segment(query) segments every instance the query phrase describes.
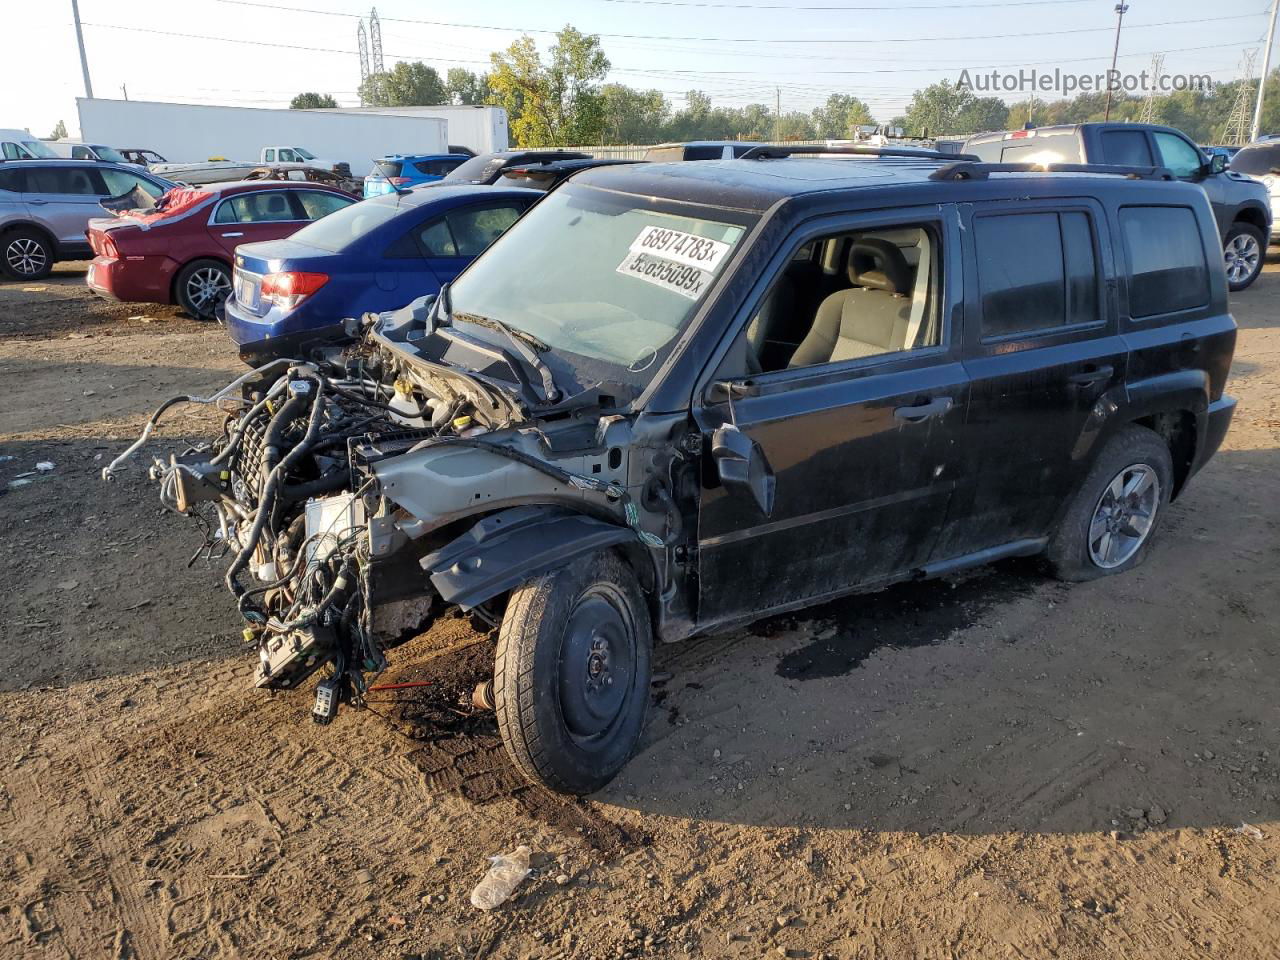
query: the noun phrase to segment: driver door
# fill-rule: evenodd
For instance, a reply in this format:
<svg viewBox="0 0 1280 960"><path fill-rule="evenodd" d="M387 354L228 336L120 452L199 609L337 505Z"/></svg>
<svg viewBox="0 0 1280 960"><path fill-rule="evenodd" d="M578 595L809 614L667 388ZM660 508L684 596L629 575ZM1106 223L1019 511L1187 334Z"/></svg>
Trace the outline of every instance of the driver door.
<svg viewBox="0 0 1280 960"><path fill-rule="evenodd" d="M738 335L704 390L695 414L703 431L704 466L698 529L699 623L729 621L810 604L859 588L900 578L928 562L947 514L959 462L955 443L965 417L969 381L959 358L959 234L954 208L896 211L893 217L844 217L795 237L752 303L737 317ZM854 268L854 240L901 243L913 231L925 236L906 294L860 286L884 282ZM725 424L754 450L752 469L772 478L772 504L764 505L750 491L727 484L717 453ZM836 302L849 319L829 357L812 363L814 331ZM759 372L749 343L800 339L790 358L769 360ZM881 340L874 318L887 310L889 316L905 316L917 329ZM819 245L819 271L797 271L792 257L809 242ZM770 331L754 329L756 316L769 316ZM818 284L820 296L810 297L810 284Z"/></svg>

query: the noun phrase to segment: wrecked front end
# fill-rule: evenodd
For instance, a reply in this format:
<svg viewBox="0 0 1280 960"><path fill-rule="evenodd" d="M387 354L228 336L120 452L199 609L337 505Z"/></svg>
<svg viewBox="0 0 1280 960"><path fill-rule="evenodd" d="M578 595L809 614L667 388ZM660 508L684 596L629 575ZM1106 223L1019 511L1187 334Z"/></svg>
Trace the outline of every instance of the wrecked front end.
<svg viewBox="0 0 1280 960"><path fill-rule="evenodd" d="M224 581L245 621L244 638L257 650L256 686L271 689L295 689L319 672L312 718L327 724L344 701L359 704L373 677L387 666L387 650L449 603L496 624L504 595L514 587L585 552L610 548L661 553L667 521L639 509L630 477L633 418L608 409L617 401L596 389L554 404L496 378L425 358L388 316L343 354L308 362L280 360L253 371L213 398L174 398L232 407L216 440L154 462L151 472L166 506L203 522L207 553L228 558ZM108 477L147 437L162 408L134 447L104 471Z"/></svg>

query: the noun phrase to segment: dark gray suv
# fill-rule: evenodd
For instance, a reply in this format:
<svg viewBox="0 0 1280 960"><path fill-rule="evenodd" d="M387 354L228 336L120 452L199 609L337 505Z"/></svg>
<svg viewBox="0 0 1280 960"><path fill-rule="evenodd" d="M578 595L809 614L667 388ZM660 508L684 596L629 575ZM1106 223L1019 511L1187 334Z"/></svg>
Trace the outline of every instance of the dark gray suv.
<svg viewBox="0 0 1280 960"><path fill-rule="evenodd" d="M89 219L103 215L100 200L129 193L136 187L157 198L175 184L128 165L78 160L26 160L0 162L0 270L6 278L27 281L38 280L49 274L55 261L92 258L85 232Z"/></svg>

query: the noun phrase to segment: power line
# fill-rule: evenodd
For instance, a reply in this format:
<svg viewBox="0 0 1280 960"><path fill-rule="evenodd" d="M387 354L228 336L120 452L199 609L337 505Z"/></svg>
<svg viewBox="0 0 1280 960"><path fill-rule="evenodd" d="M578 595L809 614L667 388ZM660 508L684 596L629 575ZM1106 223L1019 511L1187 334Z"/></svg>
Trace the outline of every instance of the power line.
<svg viewBox="0 0 1280 960"><path fill-rule="evenodd" d="M610 72L674 77L717 76L727 77L763 74L768 76L859 75L869 74L938 73L937 66L836 70L814 69L793 72L725 70L661 70L613 66ZM304 52L332 53L350 57L351 50L238 38L219 37L112 24L82 23L87 27L194 40L247 45ZM1240 46L1241 40L1232 42L1166 50L1170 53L1196 51ZM1026 60L971 66L972 71L1026 65ZM490 66L492 61L436 57L441 61L451 63ZM1104 56L1078 58L1056 61L1060 64L1088 62L1109 59ZM421 54L388 53L387 56L404 60L424 59ZM1123 54L1122 57L1150 56L1153 51Z"/></svg>
<svg viewBox="0 0 1280 960"><path fill-rule="evenodd" d="M1044 36L1057 36L1111 31L1111 26L1007 34L923 37L867 38L811 38L785 39L766 37L696 37L661 35L619 34L600 32L590 34L600 38L729 43L879 44L896 43L947 42L976 40L1015 39ZM386 21L443 27L525 33L558 34L559 30L499 26L448 22L419 19L386 17ZM356 15L311 8L270 4L251 0L217 0L221 3L281 11L319 15L350 17ZM1202 17L1194 19L1167 21L1132 26L1130 30L1205 23ZM1261 17L1264 13L1250 13L1215 18L1215 22Z"/></svg>
<svg viewBox="0 0 1280 960"><path fill-rule="evenodd" d="M748 9L794 11L843 12L866 12L912 10L928 11L939 10L1008 7L1045 7L1088 2L1093 0L996 0L992 2L962 3L946 3L929 5L907 4L873 5L840 5L830 6L808 5L692 2L692 0L600 0L600 2L662 6L703 8L712 9Z"/></svg>

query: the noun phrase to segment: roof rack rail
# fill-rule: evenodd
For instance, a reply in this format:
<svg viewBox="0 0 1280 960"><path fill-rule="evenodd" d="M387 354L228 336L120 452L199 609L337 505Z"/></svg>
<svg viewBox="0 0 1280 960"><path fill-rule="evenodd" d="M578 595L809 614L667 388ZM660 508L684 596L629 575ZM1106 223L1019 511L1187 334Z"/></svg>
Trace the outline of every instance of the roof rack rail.
<svg viewBox="0 0 1280 960"><path fill-rule="evenodd" d="M961 161L940 168L930 174L930 179L944 181L978 179L986 180L991 173L1078 173L1122 176L1133 179L1154 180L1176 180L1170 169L1163 167L1129 166L1124 165L997 163Z"/></svg>
<svg viewBox="0 0 1280 960"><path fill-rule="evenodd" d="M919 148L899 148L862 145L840 145L836 146L806 145L787 146L766 144L752 148L740 155L738 159L753 160L785 158L795 154L818 155L847 155L929 160L963 161L967 160L978 161L978 157L965 154L953 154Z"/></svg>

